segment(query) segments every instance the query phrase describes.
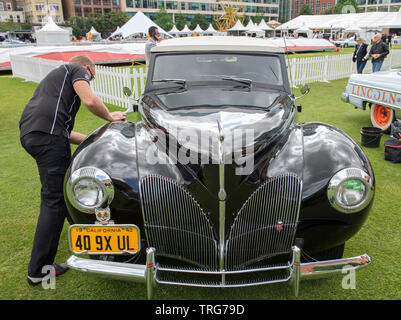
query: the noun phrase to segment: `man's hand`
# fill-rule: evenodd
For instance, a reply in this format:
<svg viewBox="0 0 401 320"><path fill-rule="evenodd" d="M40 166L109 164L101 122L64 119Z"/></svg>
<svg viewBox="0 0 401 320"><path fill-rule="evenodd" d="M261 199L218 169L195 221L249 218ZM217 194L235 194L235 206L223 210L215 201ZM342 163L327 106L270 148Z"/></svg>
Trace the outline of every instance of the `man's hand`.
<svg viewBox="0 0 401 320"><path fill-rule="evenodd" d="M380 56L380 54L374 54L371 56L375 59L379 58Z"/></svg>
<svg viewBox="0 0 401 320"><path fill-rule="evenodd" d="M124 112L118 111L114 111L116 112L111 112L110 114L112 118L111 122L122 121L124 121L126 118L126 113Z"/></svg>

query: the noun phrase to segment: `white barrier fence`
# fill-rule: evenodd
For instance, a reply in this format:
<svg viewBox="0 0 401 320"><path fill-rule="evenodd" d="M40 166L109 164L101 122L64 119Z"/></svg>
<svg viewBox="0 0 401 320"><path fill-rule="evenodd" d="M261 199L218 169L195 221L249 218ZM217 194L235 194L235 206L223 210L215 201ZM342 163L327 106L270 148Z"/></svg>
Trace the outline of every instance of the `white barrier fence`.
<svg viewBox="0 0 401 320"><path fill-rule="evenodd" d="M356 64L352 60L352 54L342 54L344 55L297 58L288 59L288 75L293 87L314 82L335 80L349 77L352 73L357 73ZM389 70L392 68L401 67L401 50L391 50L390 53L384 61L381 70ZM368 61L364 69L363 73L372 73L372 65L371 61Z"/></svg>
<svg viewBox="0 0 401 320"><path fill-rule="evenodd" d="M138 70L134 68L120 68L101 66L96 66L96 74L95 78L91 83L91 87L94 92L103 102L122 107L128 109L131 103L130 100L133 98L139 98L145 87L146 75L141 67L138 72ZM124 87L129 87L132 91L132 96L128 97L124 95L123 90Z"/></svg>
<svg viewBox="0 0 401 320"><path fill-rule="evenodd" d="M63 61L50 60L39 58L27 57L19 55L11 55L10 60L13 76L22 78L27 81L40 82L52 69L56 68L64 63Z"/></svg>
<svg viewBox="0 0 401 320"><path fill-rule="evenodd" d="M138 72L136 68L121 68L100 66L96 66L96 78L91 82L91 86L95 94L105 102L125 108L130 106L130 100L138 98L144 90L146 81L146 74L141 67ZM352 54L344 54L342 55L298 58L287 59L287 64L288 76L293 87L319 81L327 81L345 78L356 72L356 63L352 63ZM28 81L40 82L53 68L65 63L61 61L55 61L14 55L10 57L13 76L22 78ZM388 70L392 68L401 67L401 49L391 50L387 58L385 59L381 70ZM132 90L133 94L130 99L123 94L123 89L124 85ZM363 73L371 73L372 67L371 61L368 61Z"/></svg>

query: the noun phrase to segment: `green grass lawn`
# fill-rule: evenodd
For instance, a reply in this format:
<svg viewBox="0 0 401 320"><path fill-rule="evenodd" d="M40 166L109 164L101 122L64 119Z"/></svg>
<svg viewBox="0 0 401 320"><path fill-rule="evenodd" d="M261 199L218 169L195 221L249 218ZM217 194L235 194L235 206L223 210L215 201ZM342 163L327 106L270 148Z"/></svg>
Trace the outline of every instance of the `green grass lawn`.
<svg viewBox="0 0 401 320"><path fill-rule="evenodd" d="M45 300L58 299L146 299L146 285L127 282L90 277L72 270L57 279L55 290L44 290L41 286L29 287L26 281L28 263L38 214L40 199L40 184L36 166L33 159L20 147L18 123L21 112L36 88L36 84L4 75L0 77L0 144L2 148L0 155L0 299L41 299ZM348 257L367 253L374 259L371 265L357 273L355 290L346 290L341 287L342 277L301 282L299 299L401 299L400 281L401 277L401 251L399 250L401 241L401 213L400 198L401 164L393 164L383 160L384 149L382 144L389 135L383 135L379 149L364 148L373 166L376 176L377 187L375 201L369 218L359 233L347 243L345 253ZM360 144L360 128L366 126L371 126L368 111L357 110L340 100L340 95L346 85L347 79L324 83L313 83L311 92L299 102L303 105L303 111L297 115L297 122L320 121L332 124L342 129ZM154 299L261 299L295 299L291 287L286 284L274 284L265 286L231 289L218 289L171 286L159 286L155 288ZM75 130L87 134L104 123L82 107L77 116ZM70 255L67 240L67 232L68 226L66 222L62 233L56 263L64 262ZM128 119L135 121L138 117L132 113Z"/></svg>

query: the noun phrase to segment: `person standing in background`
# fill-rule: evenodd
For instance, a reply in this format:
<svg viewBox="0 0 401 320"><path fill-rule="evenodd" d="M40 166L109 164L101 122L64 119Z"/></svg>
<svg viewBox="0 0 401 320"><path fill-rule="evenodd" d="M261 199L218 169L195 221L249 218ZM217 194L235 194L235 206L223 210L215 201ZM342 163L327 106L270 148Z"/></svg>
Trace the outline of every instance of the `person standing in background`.
<svg viewBox="0 0 401 320"><path fill-rule="evenodd" d="M383 34L379 33L374 36L372 46L369 52L369 56L372 57L372 72L376 72L380 71L381 68L384 60L387 55L389 54L389 50L387 44L382 41L382 35Z"/></svg>
<svg viewBox="0 0 401 320"><path fill-rule="evenodd" d="M355 50L352 57L353 61L357 63L357 71L359 74L363 74L362 73L367 61L366 61L365 57L367 54L367 44L365 43L363 38L359 37L357 40L357 44L355 48Z"/></svg>
<svg viewBox="0 0 401 320"><path fill-rule="evenodd" d="M159 32L157 27L153 26L152 26L148 29L149 37L149 38L145 45L146 63L146 73L148 73L150 59L150 55L152 47L156 46L158 42L162 41L161 40Z"/></svg>

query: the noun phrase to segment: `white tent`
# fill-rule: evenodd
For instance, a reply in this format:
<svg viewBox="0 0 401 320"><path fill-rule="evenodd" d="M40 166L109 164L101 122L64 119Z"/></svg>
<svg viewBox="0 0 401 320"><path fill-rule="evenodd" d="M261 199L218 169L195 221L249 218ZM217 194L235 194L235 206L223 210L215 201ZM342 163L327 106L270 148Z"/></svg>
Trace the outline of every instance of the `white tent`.
<svg viewBox="0 0 401 320"><path fill-rule="evenodd" d="M401 7L400 9L392 18L387 20L387 21L380 24L379 27L382 28L401 28Z"/></svg>
<svg viewBox="0 0 401 320"><path fill-rule="evenodd" d="M184 34L189 35L193 33L194 32L190 30L186 24L184 27L180 32L180 34Z"/></svg>
<svg viewBox="0 0 401 320"><path fill-rule="evenodd" d="M118 26L116 30L111 34L111 37L113 37L117 36L122 35L121 28Z"/></svg>
<svg viewBox="0 0 401 320"><path fill-rule="evenodd" d="M246 31L245 33L250 34L256 34L257 37L264 37L265 33L265 31L263 30L258 26L254 24L251 28Z"/></svg>
<svg viewBox="0 0 401 320"><path fill-rule="evenodd" d="M280 25L281 23L275 20L271 20L266 24L271 25Z"/></svg>
<svg viewBox="0 0 401 320"><path fill-rule="evenodd" d="M362 29L357 26L353 25L352 27L352 25L350 26L343 31L345 32L354 33L358 33L362 32Z"/></svg>
<svg viewBox="0 0 401 320"><path fill-rule="evenodd" d="M196 27L193 31L195 34L195 31L197 35L203 34L204 31L199 25L198 23Z"/></svg>
<svg viewBox="0 0 401 320"><path fill-rule="evenodd" d="M312 38L313 34L313 31L305 26L305 23L303 23L303 25L299 28L297 28L294 32L294 33L299 34L306 34L308 38Z"/></svg>
<svg viewBox="0 0 401 320"><path fill-rule="evenodd" d="M214 29L211 23L208 28L202 33L207 34L218 34L219 32Z"/></svg>
<svg viewBox="0 0 401 320"><path fill-rule="evenodd" d="M261 29L265 31L275 30L273 28L269 27L266 23L264 19L262 19L258 26Z"/></svg>
<svg viewBox="0 0 401 320"><path fill-rule="evenodd" d="M254 24L252 20L250 19L246 27L247 30L252 29L250 28L254 27Z"/></svg>
<svg viewBox="0 0 401 320"><path fill-rule="evenodd" d="M239 34L241 32L243 32L247 30L247 28L243 26L243 25L240 20L237 20L236 24L231 28L227 30L228 32L233 33L235 32Z"/></svg>
<svg viewBox="0 0 401 320"><path fill-rule="evenodd" d="M380 27L387 22L394 19L396 22L398 12L364 12L362 13L339 14L325 15L301 15L287 22L276 28L276 30L296 30L304 25L306 27L310 29L329 29L344 30L351 26L361 28L362 30ZM398 19L398 25L400 25L401 21Z"/></svg>
<svg viewBox="0 0 401 320"><path fill-rule="evenodd" d="M37 41L37 45L68 45L70 42L70 35L69 31L62 28L56 25L51 17L49 15L46 25L42 28L36 31L35 33Z"/></svg>
<svg viewBox="0 0 401 320"><path fill-rule="evenodd" d="M124 38L131 37L129 36L141 34L147 35L149 27L154 26L158 28L160 34L166 35L170 37L172 36L169 34L157 25L140 11L139 11L126 23L120 28L121 34Z"/></svg>
<svg viewBox="0 0 401 320"><path fill-rule="evenodd" d="M90 30L86 35L86 37L90 39L90 38L92 38L91 40L95 41L100 40L101 40L101 35L98 31L97 32L93 26L92 26Z"/></svg>
<svg viewBox="0 0 401 320"><path fill-rule="evenodd" d="M170 35L176 35L180 34L180 31L176 28L175 24L169 32Z"/></svg>

